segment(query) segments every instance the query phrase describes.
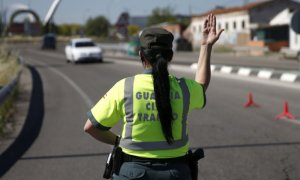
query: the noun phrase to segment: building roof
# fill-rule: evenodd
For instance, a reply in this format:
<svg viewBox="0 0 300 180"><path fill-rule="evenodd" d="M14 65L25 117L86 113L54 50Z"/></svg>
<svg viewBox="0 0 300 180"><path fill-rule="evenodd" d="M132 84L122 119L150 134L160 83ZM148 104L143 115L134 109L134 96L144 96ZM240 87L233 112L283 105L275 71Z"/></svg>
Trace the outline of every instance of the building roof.
<svg viewBox="0 0 300 180"><path fill-rule="evenodd" d="M238 6L227 8L219 8L211 10L207 12L203 13L202 14L193 16L193 18L201 17L205 17L209 14L211 14L211 13L215 15L222 14L237 12L242 11L247 11L249 10L257 7L267 3L271 1L258 1L260 2L255 2L247 4L243 6Z"/></svg>
<svg viewBox="0 0 300 180"><path fill-rule="evenodd" d="M122 26L120 27L124 26L127 26L129 23L129 13L125 12L124 12L122 13L121 13L115 25L116 26L120 26L118 27Z"/></svg>
<svg viewBox="0 0 300 180"><path fill-rule="evenodd" d="M140 27L141 28L145 28L147 26L148 18L147 16L132 16L131 18L130 16L129 23L129 24L136 25Z"/></svg>

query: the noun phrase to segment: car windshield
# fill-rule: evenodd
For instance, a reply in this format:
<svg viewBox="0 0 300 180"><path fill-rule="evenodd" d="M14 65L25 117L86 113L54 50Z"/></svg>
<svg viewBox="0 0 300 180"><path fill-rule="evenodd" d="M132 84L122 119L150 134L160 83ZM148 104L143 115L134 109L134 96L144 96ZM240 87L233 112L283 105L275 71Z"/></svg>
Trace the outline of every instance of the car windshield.
<svg viewBox="0 0 300 180"><path fill-rule="evenodd" d="M92 47L96 45L92 42L87 42L89 41L85 42L77 42L75 45L75 47Z"/></svg>
<svg viewBox="0 0 300 180"><path fill-rule="evenodd" d="M54 42L55 40L55 38L53 37L46 37L45 36L44 41L50 42Z"/></svg>

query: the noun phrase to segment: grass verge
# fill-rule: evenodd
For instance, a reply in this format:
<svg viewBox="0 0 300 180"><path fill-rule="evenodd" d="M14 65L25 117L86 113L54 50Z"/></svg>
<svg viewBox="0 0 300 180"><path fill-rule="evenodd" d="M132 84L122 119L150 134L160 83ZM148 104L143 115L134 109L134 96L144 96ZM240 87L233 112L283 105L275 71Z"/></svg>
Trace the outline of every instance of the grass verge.
<svg viewBox="0 0 300 180"><path fill-rule="evenodd" d="M13 89L2 105L0 105L0 137L2 137L8 134L13 130L13 126L10 122L10 116L11 118L14 112L15 112L14 103L17 97L18 93L18 86L17 86L13 88Z"/></svg>
<svg viewBox="0 0 300 180"><path fill-rule="evenodd" d="M0 46L0 88L5 86L9 84L12 80L17 77L18 74L21 70L22 66L18 61L18 56L9 50L4 46ZM18 91L18 86L16 85L11 91L2 104L0 104L0 135L1 137L5 135L11 128L7 127L9 119L13 113L14 111L14 103L17 97Z"/></svg>

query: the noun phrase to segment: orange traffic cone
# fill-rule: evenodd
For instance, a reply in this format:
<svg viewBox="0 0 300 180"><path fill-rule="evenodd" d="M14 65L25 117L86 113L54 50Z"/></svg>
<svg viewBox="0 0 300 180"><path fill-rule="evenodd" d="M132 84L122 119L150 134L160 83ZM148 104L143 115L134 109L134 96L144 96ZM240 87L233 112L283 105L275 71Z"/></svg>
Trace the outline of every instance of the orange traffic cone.
<svg viewBox="0 0 300 180"><path fill-rule="evenodd" d="M253 106L255 107L259 107L260 106L253 101L253 99L251 91L248 95L248 102L245 104L244 105L245 108Z"/></svg>
<svg viewBox="0 0 300 180"><path fill-rule="evenodd" d="M284 103L284 107L283 112L276 116L275 119L276 120L284 118L291 119L295 119L295 116L293 114L289 113L288 107L288 103L286 100Z"/></svg>

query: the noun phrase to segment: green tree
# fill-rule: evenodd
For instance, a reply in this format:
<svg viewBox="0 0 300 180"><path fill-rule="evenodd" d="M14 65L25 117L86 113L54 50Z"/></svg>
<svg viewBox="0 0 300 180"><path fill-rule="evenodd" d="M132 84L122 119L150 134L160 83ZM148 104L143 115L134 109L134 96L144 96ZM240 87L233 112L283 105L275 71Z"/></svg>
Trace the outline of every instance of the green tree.
<svg viewBox="0 0 300 180"><path fill-rule="evenodd" d="M67 24L63 24L59 26L59 33L60 35L69 36L71 35L71 30L69 25Z"/></svg>
<svg viewBox="0 0 300 180"><path fill-rule="evenodd" d="M49 33L58 33L59 32L58 27L54 22L50 22L52 23L47 23L46 25L42 27L42 31L44 34Z"/></svg>
<svg viewBox="0 0 300 180"><path fill-rule="evenodd" d="M176 17L174 15L174 10L170 7L160 8L158 7L154 9L153 8L152 13L148 20L147 25L149 26L165 22L174 23L176 22Z"/></svg>
<svg viewBox="0 0 300 180"><path fill-rule="evenodd" d="M128 35L130 36L137 35L138 34L140 30L139 26L135 25L129 25L128 28Z"/></svg>
<svg viewBox="0 0 300 180"><path fill-rule="evenodd" d="M103 37L108 35L110 25L107 19L103 16L98 16L94 18L89 18L87 22L86 21L85 30L85 34L89 35L90 36L101 36Z"/></svg>
<svg viewBox="0 0 300 180"><path fill-rule="evenodd" d="M188 16L177 16L176 19L176 23L177 23L183 26L184 29L190 25L191 18Z"/></svg>
<svg viewBox="0 0 300 180"><path fill-rule="evenodd" d="M61 26L60 24L58 28L59 32L57 32L61 35L66 36L70 36L79 34L81 29L82 29L82 26L79 24L62 24Z"/></svg>

